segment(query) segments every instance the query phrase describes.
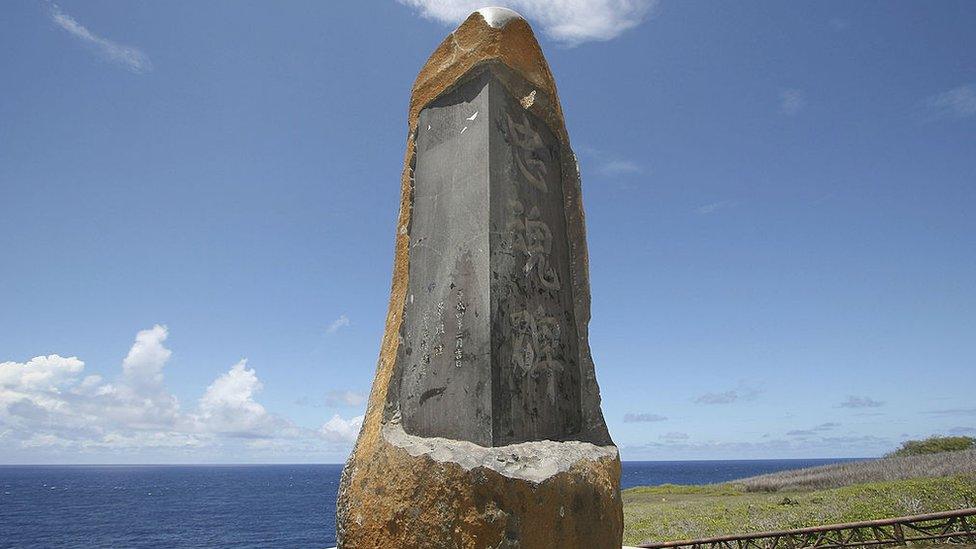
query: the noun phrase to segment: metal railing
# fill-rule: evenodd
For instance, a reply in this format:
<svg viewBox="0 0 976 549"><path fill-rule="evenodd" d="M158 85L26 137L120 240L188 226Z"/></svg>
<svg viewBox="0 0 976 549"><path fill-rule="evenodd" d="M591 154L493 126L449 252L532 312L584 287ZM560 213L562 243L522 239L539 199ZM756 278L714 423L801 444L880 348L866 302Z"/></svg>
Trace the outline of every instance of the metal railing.
<svg viewBox="0 0 976 549"><path fill-rule="evenodd" d="M636 547L651 549L679 548L696 549L766 549L839 548L873 546L902 545L912 542L930 541L940 541L944 543L955 543L976 544L976 507L950 511L887 519L828 525L790 530L713 537L700 539L640 544Z"/></svg>

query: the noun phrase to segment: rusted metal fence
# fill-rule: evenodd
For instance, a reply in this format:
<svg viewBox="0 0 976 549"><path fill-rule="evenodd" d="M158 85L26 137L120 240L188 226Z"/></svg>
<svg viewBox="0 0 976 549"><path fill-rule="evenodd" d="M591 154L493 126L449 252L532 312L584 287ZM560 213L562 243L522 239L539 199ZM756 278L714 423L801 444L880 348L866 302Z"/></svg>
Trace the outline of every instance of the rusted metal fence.
<svg viewBox="0 0 976 549"><path fill-rule="evenodd" d="M897 518L828 525L790 530L715 537L702 539L640 544L636 547L652 549L678 548L685 549L758 549L844 548L851 547L904 545L913 542L932 542L970 544L976 545L976 507L958 510Z"/></svg>

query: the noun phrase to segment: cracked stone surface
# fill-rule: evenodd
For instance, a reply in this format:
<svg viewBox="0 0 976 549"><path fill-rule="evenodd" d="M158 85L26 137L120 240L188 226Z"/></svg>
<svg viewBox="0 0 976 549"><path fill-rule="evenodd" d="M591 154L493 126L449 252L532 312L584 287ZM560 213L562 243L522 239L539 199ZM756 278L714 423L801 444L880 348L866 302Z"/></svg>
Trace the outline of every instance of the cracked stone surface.
<svg viewBox="0 0 976 549"><path fill-rule="evenodd" d="M411 98L390 306L376 375L361 434L343 472L337 509L337 535L340 548L407 547L620 547L623 527L619 492L620 460L605 426L587 337L590 301L585 233L578 169L568 139L552 75L528 24L517 14L499 7L476 11L436 49L419 74Z"/></svg>

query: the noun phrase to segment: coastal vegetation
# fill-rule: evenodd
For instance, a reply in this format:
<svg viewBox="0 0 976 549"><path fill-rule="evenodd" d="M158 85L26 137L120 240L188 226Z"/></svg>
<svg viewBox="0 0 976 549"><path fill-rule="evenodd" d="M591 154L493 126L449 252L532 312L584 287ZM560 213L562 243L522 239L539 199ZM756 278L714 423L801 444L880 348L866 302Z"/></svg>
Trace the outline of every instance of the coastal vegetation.
<svg viewBox="0 0 976 549"><path fill-rule="evenodd" d="M663 541L796 528L836 523L894 517L976 506L976 449L951 452L895 457L844 463L759 476L727 483L698 486L668 485L632 488L623 492L625 532L624 540L628 545L649 541Z"/></svg>
<svg viewBox="0 0 976 549"><path fill-rule="evenodd" d="M913 456L929 454L934 454L946 452L953 452L976 449L976 438L965 436L946 437L940 436L934 436L923 440L911 440L904 442L899 449L890 454L890 456L899 457Z"/></svg>
<svg viewBox="0 0 976 549"><path fill-rule="evenodd" d="M889 457L873 460L855 461L817 467L775 473L748 478L735 482L750 492L774 492L786 490L805 490L843 487L861 483L973 474L976 475L976 450Z"/></svg>

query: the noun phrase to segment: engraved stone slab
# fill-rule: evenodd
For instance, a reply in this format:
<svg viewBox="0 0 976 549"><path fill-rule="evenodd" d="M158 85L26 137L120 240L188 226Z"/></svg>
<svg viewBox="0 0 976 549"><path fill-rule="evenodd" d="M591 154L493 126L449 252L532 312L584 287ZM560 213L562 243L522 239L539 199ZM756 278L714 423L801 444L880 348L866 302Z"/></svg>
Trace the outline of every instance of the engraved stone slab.
<svg viewBox="0 0 976 549"><path fill-rule="evenodd" d="M569 258L558 142L542 121L524 109L486 66L421 111L416 138L416 163L414 173L409 278L395 377L399 380L399 389L390 393L390 410L398 413L407 434L469 441L486 447L536 440L568 440L578 436L581 427L580 370L571 287L568 268Z"/></svg>
<svg viewBox="0 0 976 549"><path fill-rule="evenodd" d="M491 190L490 231L491 269L493 440L496 446L528 441L577 439L581 428L580 366L569 270L570 257L564 209L559 143L542 121L522 107L497 79L490 82L491 128L489 149Z"/></svg>
<svg viewBox="0 0 976 549"><path fill-rule="evenodd" d="M489 93L487 75L470 81L421 111L416 138L416 161L413 190L413 214L411 222L409 279L397 363L399 390L391 392L391 399L397 399L404 429L411 434L465 440L485 446L492 445L489 310L489 240L487 232L489 206L488 129Z"/></svg>

